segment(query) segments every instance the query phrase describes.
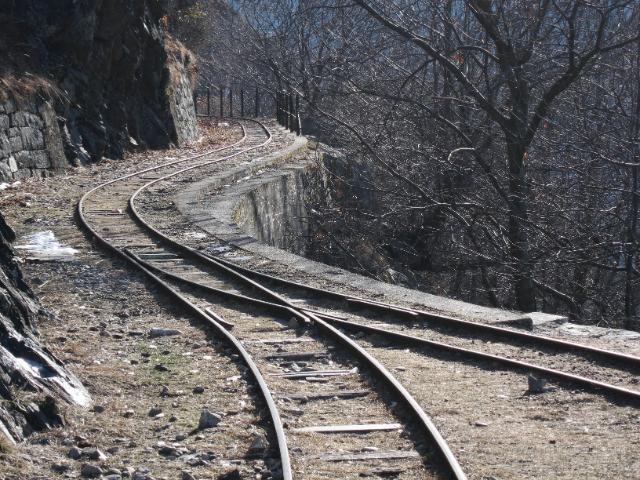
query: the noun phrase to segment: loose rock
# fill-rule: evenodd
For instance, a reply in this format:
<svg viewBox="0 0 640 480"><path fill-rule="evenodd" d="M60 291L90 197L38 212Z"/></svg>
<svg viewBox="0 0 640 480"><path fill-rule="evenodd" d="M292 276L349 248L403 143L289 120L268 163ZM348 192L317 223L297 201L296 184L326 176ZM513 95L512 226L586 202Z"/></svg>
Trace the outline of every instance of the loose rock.
<svg viewBox="0 0 640 480"><path fill-rule="evenodd" d="M546 384L546 380L541 378L537 378L530 374L528 376L528 393L536 394L543 393L547 391Z"/></svg>
<svg viewBox="0 0 640 480"><path fill-rule="evenodd" d="M150 472L148 468L141 467L136 470L132 476L132 480L152 480L152 478L149 474Z"/></svg>
<svg viewBox="0 0 640 480"><path fill-rule="evenodd" d="M104 471L98 466L90 464L83 464L81 468L81 476L87 478L97 478L101 476Z"/></svg>
<svg viewBox="0 0 640 480"><path fill-rule="evenodd" d="M211 412L205 407L204 407L201 414L199 421L198 428L203 429L212 428L218 425L221 419L220 415Z"/></svg>
<svg viewBox="0 0 640 480"><path fill-rule="evenodd" d="M155 406L151 408L148 413L148 416L153 417L155 417L162 413L162 409L157 406Z"/></svg>
<svg viewBox="0 0 640 480"><path fill-rule="evenodd" d="M64 473L68 471L71 468L70 465L62 463L51 464L51 468L54 472L59 473Z"/></svg>
<svg viewBox="0 0 640 480"><path fill-rule="evenodd" d="M158 453L163 456L177 456L178 452L176 448L172 446L167 445L163 445L158 449Z"/></svg>
<svg viewBox="0 0 640 480"><path fill-rule="evenodd" d="M268 446L266 438L262 435L258 434L254 434L252 442L249 448L249 451L253 453L257 452L264 451L267 447Z"/></svg>
<svg viewBox="0 0 640 480"><path fill-rule="evenodd" d="M181 331L176 329L160 328L152 328L149 333L149 338L154 338L170 336L182 335Z"/></svg>
<svg viewBox="0 0 640 480"><path fill-rule="evenodd" d="M218 480L241 480L240 470L235 469L235 470L228 472L222 474L217 477Z"/></svg>
<svg viewBox="0 0 640 480"><path fill-rule="evenodd" d="M73 447L71 448L70 448L67 454L68 457L75 460L79 459L82 455L82 451L77 447Z"/></svg>
<svg viewBox="0 0 640 480"><path fill-rule="evenodd" d="M84 437L79 435L74 437L77 446L81 448L84 448L94 446Z"/></svg>
<svg viewBox="0 0 640 480"><path fill-rule="evenodd" d="M101 451L97 448L94 448L83 451L83 455L92 460L98 460L102 461L107 459L106 455Z"/></svg>

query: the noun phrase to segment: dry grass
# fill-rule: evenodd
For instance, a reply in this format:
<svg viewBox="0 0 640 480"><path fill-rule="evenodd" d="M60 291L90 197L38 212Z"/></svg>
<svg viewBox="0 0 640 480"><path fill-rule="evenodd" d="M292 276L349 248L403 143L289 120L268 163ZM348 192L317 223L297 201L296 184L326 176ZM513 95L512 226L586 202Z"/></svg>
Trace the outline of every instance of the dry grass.
<svg viewBox="0 0 640 480"><path fill-rule="evenodd" d="M168 54L169 71L171 76L171 83L176 84L178 77L178 68L177 64L182 64L185 68L192 88L195 88L198 74L198 66L196 57L192 52L179 41L168 34L165 34L165 44Z"/></svg>
<svg viewBox="0 0 640 480"><path fill-rule="evenodd" d="M12 99L19 104L39 96L63 98L63 94L56 84L46 77L27 72L23 74L10 73L8 74L0 74L0 103Z"/></svg>
<svg viewBox="0 0 640 480"><path fill-rule="evenodd" d="M0 454L5 454L13 452L14 446L11 441L2 434L0 432Z"/></svg>

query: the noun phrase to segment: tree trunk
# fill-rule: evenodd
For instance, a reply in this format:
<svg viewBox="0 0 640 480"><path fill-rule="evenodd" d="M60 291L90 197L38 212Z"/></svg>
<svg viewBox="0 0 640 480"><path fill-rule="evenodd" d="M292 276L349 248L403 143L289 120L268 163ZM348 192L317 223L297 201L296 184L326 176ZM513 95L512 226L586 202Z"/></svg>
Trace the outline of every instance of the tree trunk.
<svg viewBox="0 0 640 480"><path fill-rule="evenodd" d="M633 110L632 122L630 126L630 143L632 147L630 162L635 165L631 169L632 180L629 218L627 232L627 243L625 263L625 328L634 329L637 312L637 296L634 291L635 271L634 272L636 250L638 243L638 218L640 207L640 181L639 177L640 155L640 88L637 84L633 93L635 103ZM636 81L640 76L640 42L636 54Z"/></svg>
<svg viewBox="0 0 640 480"><path fill-rule="evenodd" d="M522 311L529 312L536 310L536 295L534 283L532 279L533 270L529 254L529 241L527 228L528 212L528 189L526 173L526 148L519 139L507 136L507 145L509 176L509 224L508 235L510 243L510 251L515 272L514 291L517 308Z"/></svg>
<svg viewBox="0 0 640 480"><path fill-rule="evenodd" d="M634 292L634 283L635 279L634 264L634 258L637 245L637 229L639 205L638 195L640 195L639 188L639 178L638 165L632 168L632 180L630 217L627 235L627 243L625 263L626 278L625 279L625 328L629 329L633 329L636 316L636 300Z"/></svg>

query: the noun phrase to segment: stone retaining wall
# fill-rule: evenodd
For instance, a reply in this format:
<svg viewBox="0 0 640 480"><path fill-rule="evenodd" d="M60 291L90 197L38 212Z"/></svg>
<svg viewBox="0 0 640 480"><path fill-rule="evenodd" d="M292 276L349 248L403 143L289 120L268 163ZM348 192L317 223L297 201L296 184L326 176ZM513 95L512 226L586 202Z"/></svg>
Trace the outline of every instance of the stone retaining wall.
<svg viewBox="0 0 640 480"><path fill-rule="evenodd" d="M325 173L316 167L316 162L300 154L306 145L303 139L298 139L296 145L282 151L226 171L189 185L174 198L177 208L193 225L211 233L221 240L286 266L293 272L297 271L304 277L310 275L334 289L339 290L345 286L362 290L391 303L410 303L425 309L468 320L499 324L507 323L522 324L534 330L544 325L559 325L567 320L558 316L535 312L526 314L472 304L411 289L401 286L382 282L332 266L317 262L291 252L278 247L286 245L290 240L280 235L286 231L283 227L296 218L304 218L304 198L310 194L304 187L314 181L314 190L327 188ZM301 237L309 233L308 226L301 223L299 227ZM316 191L311 195L323 194Z"/></svg>
<svg viewBox="0 0 640 480"><path fill-rule="evenodd" d="M0 181L5 182L25 177L36 176L40 177L48 175L49 171L64 168L68 165L65 155L60 130L55 111L50 103L39 99L17 100L13 98L9 98L0 103Z"/></svg>
<svg viewBox="0 0 640 480"><path fill-rule="evenodd" d="M306 186L319 180L319 172L312 163L301 165L293 165L278 170L268 175L261 177L261 182L240 199L234 212L234 217L239 227L261 242L299 254L304 255L306 250L307 238L310 232L307 217L305 196L307 191Z"/></svg>

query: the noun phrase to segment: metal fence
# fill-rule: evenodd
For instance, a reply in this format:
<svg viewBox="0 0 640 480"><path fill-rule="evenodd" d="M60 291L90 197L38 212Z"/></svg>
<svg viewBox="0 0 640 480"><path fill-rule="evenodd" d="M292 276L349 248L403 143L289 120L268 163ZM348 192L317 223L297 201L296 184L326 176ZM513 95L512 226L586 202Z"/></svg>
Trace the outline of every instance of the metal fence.
<svg viewBox="0 0 640 480"><path fill-rule="evenodd" d="M300 96L289 91L282 91L270 92L266 90L262 90L257 86L253 88L220 86L208 86L194 91L194 104L197 116L203 117L234 118L241 118L267 116L275 115L278 124L301 136Z"/></svg>

